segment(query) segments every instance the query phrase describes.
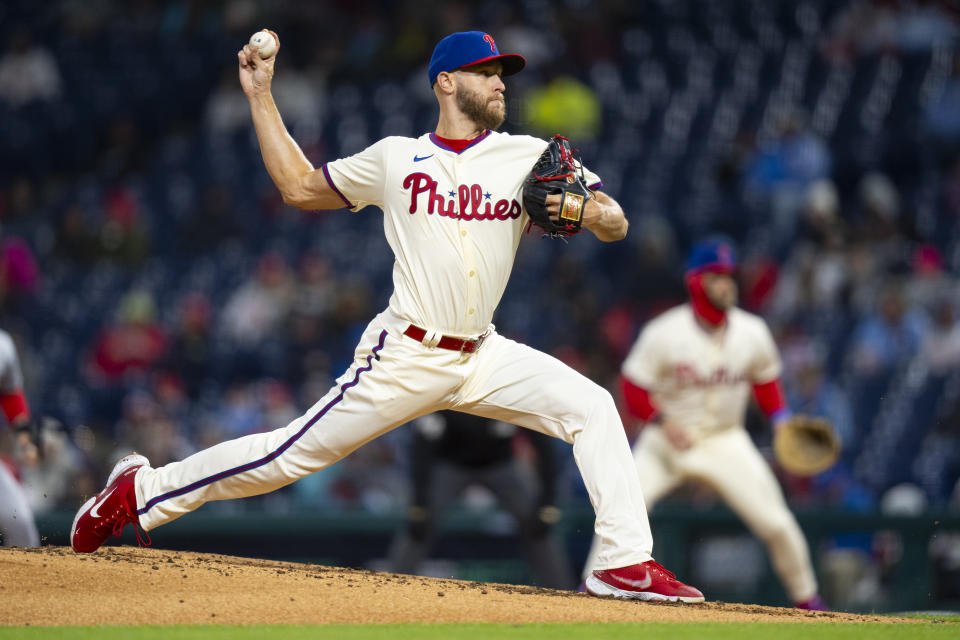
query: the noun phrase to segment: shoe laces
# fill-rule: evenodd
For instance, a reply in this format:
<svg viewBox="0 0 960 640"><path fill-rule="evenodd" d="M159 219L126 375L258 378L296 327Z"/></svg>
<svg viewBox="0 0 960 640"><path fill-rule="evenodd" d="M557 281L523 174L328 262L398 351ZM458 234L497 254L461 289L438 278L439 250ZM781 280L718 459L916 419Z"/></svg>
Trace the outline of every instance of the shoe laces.
<svg viewBox="0 0 960 640"><path fill-rule="evenodd" d="M657 562L652 559L649 563L650 567L663 574L671 579L676 580L676 577L674 573L668 570Z"/></svg>
<svg viewBox="0 0 960 640"><path fill-rule="evenodd" d="M137 542L139 546L150 546L152 541L146 531L141 526L137 517L133 512L128 504L124 500L113 512L103 518L94 526L95 530L103 530L109 527L112 527L112 535L116 537L121 537L123 528L129 523L133 524Z"/></svg>

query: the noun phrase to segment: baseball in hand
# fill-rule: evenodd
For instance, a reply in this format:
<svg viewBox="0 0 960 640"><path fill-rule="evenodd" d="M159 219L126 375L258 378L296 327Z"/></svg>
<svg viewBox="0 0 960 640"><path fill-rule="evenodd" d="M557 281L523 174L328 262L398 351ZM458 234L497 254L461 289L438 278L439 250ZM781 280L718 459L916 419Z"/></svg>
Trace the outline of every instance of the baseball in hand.
<svg viewBox="0 0 960 640"><path fill-rule="evenodd" d="M263 59L269 58L277 51L277 42L273 35L268 30L261 30L252 35L248 43L252 46L257 46L259 55Z"/></svg>

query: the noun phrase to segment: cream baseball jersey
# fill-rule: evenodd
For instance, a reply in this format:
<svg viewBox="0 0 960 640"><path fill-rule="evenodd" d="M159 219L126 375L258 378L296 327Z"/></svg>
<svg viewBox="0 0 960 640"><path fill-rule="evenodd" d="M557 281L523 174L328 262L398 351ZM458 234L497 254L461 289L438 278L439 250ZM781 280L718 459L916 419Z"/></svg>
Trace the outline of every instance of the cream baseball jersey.
<svg viewBox="0 0 960 640"><path fill-rule="evenodd" d="M521 203L522 182L547 144L545 140L523 135L511 135L487 130L459 153L449 148L432 133L417 138L387 137L355 155L323 165L326 180L354 212L370 204L383 209L386 238L395 256L393 273L394 291L389 304L391 311L417 325L449 335L469 337L485 333L507 284L521 236L528 220ZM598 176L585 170L586 184L595 189L601 186Z"/></svg>
<svg viewBox="0 0 960 640"><path fill-rule="evenodd" d="M622 367L622 373L635 384L649 391L654 402L663 414L685 428L691 436L698 437L721 430L741 425L752 385L770 382L781 374L781 363L775 343L766 324L760 317L737 308L727 311L727 326L720 336L712 335L699 326L688 303L669 310L649 322L637 340Z"/></svg>

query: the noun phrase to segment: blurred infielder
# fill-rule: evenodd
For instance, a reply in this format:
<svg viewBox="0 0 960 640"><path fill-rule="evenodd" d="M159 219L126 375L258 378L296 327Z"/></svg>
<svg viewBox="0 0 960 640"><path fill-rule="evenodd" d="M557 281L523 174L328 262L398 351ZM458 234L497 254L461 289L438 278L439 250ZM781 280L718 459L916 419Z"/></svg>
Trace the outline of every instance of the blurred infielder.
<svg viewBox="0 0 960 640"><path fill-rule="evenodd" d="M524 180L548 144L540 139L496 133L505 116L503 76L519 72L526 62L520 55L500 54L492 37L481 32L459 32L440 40L429 63L429 80L440 106L437 130L418 138L388 137L353 156L314 168L284 127L270 91L276 55L264 59L249 45L238 53L241 84L249 100L265 166L287 203L305 209L361 209L372 204L383 210L385 234L394 255L394 291L387 308L370 322L356 349L354 362L320 401L287 427L219 444L183 460L153 470L143 456L131 455L117 463L103 491L80 508L71 535L74 550L91 552L130 522L148 531L212 501L267 493L330 465L377 436L427 413L449 409L508 422L557 437L570 444L596 512L596 532L600 539L596 573L590 577L596 594L645 599L703 601L701 592L682 583L651 559L652 539L640 486L617 410L609 392L552 357L498 335L490 321L506 285L528 216L521 203ZM618 203L598 190L583 206L583 225L604 242L624 238L628 224ZM552 214L561 217L560 195L548 200ZM600 187L599 177L586 171L588 186Z"/></svg>
<svg viewBox="0 0 960 640"><path fill-rule="evenodd" d="M10 428L14 431L13 445L15 453L31 449L35 446L29 436L30 412L23 388L23 378L14 343L7 331L0 330L0 405ZM0 532L5 546L38 546L40 542L33 515L25 493L14 474L17 467L14 459L6 460L0 455Z"/></svg>
<svg viewBox="0 0 960 640"><path fill-rule="evenodd" d="M642 331L622 367L622 392L630 411L647 424L632 448L646 503L650 506L688 479L711 485L767 547L774 567L794 604L802 608L823 609L806 542L796 521L785 502L779 483L742 424L751 390L763 411L772 419L775 429L781 428L789 416L780 381L781 362L773 337L762 319L736 307L735 261L731 245L721 241L704 241L692 249L685 278L690 302L668 310L650 321ZM584 569L586 576L597 565L601 545L595 540Z"/></svg>

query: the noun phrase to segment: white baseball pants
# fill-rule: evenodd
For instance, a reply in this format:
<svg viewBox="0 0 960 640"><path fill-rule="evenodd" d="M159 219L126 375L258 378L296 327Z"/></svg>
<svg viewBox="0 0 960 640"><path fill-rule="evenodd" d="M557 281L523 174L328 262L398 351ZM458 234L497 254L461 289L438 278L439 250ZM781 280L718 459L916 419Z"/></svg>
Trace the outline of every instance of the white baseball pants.
<svg viewBox="0 0 960 640"><path fill-rule="evenodd" d="M598 539L597 568L617 568L651 559L652 538L640 483L618 412L609 392L551 356L491 332L476 354L467 354L426 346L402 334L409 323L386 310L368 324L355 353L354 362L324 397L299 418L283 428L218 444L180 461L155 469L144 467L135 475L139 521L146 531L173 520L211 500L240 498L270 492L335 463L367 442L419 416L447 408L501 420L557 437L573 445L573 453L597 516L595 530Z"/></svg>
<svg viewBox="0 0 960 640"><path fill-rule="evenodd" d="M793 602L802 602L817 594L817 586L806 542L797 522L787 505L777 479L745 430L741 428L731 428L704 438L688 450L680 451L672 447L660 427L644 428L633 448L635 464L639 474L646 502L650 507L685 481L705 482L716 490L721 497L768 549L773 567ZM595 539L584 568L584 578L594 569L603 568L600 560L601 544Z"/></svg>

